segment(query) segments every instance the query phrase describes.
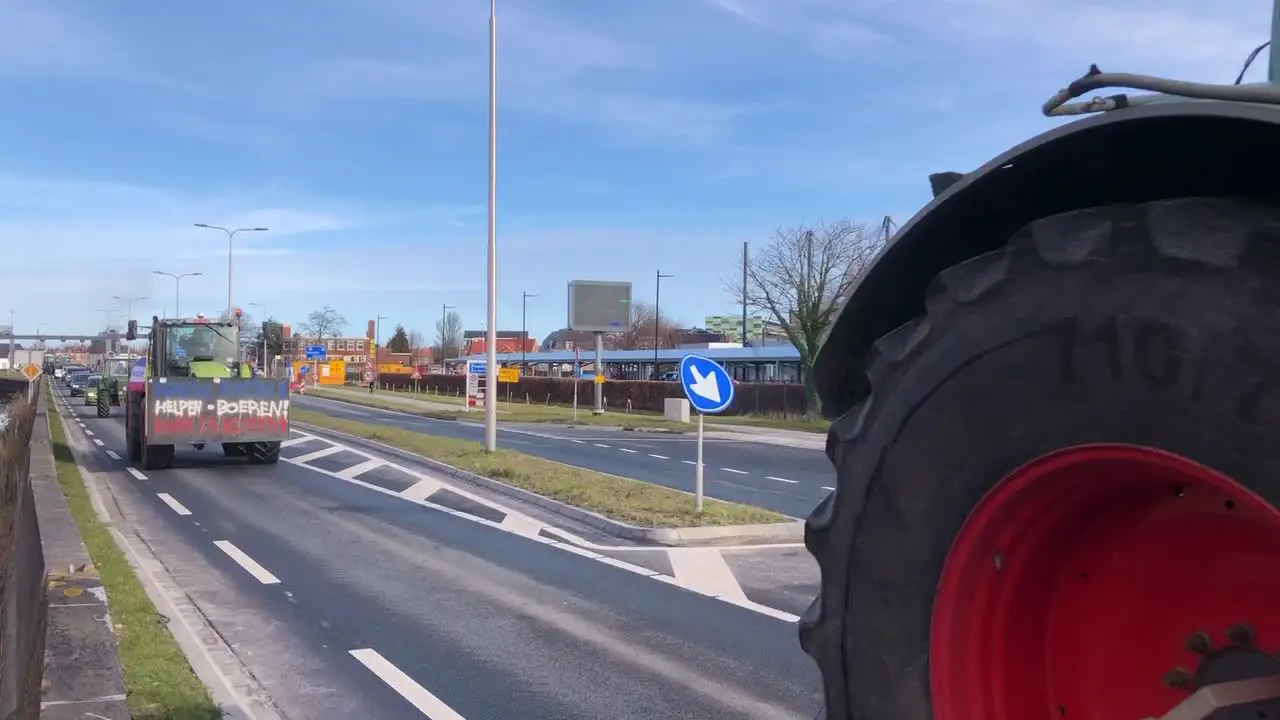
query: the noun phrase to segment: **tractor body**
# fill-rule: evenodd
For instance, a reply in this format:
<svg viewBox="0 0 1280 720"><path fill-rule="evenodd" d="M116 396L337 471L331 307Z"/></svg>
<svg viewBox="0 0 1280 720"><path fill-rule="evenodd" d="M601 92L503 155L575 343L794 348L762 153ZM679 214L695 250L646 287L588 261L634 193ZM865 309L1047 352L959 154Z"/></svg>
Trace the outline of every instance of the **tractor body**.
<svg viewBox="0 0 1280 720"><path fill-rule="evenodd" d="M239 362L239 343L237 323L196 317L185 319L153 319L145 363L134 366L127 390L126 427L130 458L151 469L172 465L175 445L190 445L202 450L209 444L220 444L228 457L247 457L252 464L273 464L278 461L281 442L289 436L287 380L254 377L250 364ZM130 336L136 335L136 327L130 327Z"/></svg>
<svg viewBox="0 0 1280 720"><path fill-rule="evenodd" d="M1280 500L1280 275L1280 86L1280 52L1270 58L1269 84L1208 85L1091 70L1045 104L1046 115L1094 114L1026 141L973 172L933 176L934 199L901 229L859 281L829 332L814 369L824 414L834 419L827 446L837 486L807 520L806 545L822 569L821 592L800 622L800 642L823 674L827 720L1018 720L1054 717L1096 720L1280 718ZM1151 91L1154 95L1113 95L1070 106L1067 101L1104 86Z"/></svg>

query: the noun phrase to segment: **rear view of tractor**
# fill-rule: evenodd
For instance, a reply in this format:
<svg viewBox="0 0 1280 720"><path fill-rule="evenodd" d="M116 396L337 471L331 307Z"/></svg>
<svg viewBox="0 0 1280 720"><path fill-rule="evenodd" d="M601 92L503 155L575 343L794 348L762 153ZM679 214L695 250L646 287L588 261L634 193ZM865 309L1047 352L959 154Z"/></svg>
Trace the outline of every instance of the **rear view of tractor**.
<svg viewBox="0 0 1280 720"><path fill-rule="evenodd" d="M129 368L130 364L127 359L113 358L104 361L103 368L99 378L95 400L97 417L102 418L110 417L111 407L121 405L129 375Z"/></svg>
<svg viewBox="0 0 1280 720"><path fill-rule="evenodd" d="M188 444L202 450L209 444L220 444L226 456L245 457L253 464L275 464L278 460L282 441L288 437L288 380L254 377L251 365L239 361L238 323L227 320L212 320L201 316L185 319L153 319L145 365L128 383L126 406L126 434L130 459L151 470L172 465L176 445ZM130 323L128 339L136 337L136 325Z"/></svg>
<svg viewBox="0 0 1280 720"><path fill-rule="evenodd" d="M1277 52L1266 84L1208 85L1091 70L1045 104L1049 116L1092 115L1030 140L971 173L934 176L934 200L904 227L862 278L831 330L814 369L825 412L834 419L827 447L838 485L807 520L806 544L822 569L821 593L800 622L801 643L823 673L827 720L1247 720L1280 719L1280 172L1280 57ZM1104 87L1122 93L1071 105L1067 102Z"/></svg>

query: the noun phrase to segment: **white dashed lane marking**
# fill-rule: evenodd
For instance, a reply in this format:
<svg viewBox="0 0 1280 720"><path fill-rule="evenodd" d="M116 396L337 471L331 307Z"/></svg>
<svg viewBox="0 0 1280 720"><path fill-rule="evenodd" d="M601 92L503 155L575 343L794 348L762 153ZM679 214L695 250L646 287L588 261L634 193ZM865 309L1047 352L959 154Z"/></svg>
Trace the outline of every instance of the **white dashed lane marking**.
<svg viewBox="0 0 1280 720"><path fill-rule="evenodd" d="M730 473L741 474L749 474L745 471L729 468L722 468L720 469Z"/></svg>
<svg viewBox="0 0 1280 720"><path fill-rule="evenodd" d="M149 478L137 469L129 465L126 469L134 478L145 481Z"/></svg>
<svg viewBox="0 0 1280 720"><path fill-rule="evenodd" d="M430 720L465 720L462 716L399 669L373 649L366 648L348 651L350 655L422 713Z"/></svg>
<svg viewBox="0 0 1280 720"><path fill-rule="evenodd" d="M666 460L671 459L667 456L657 454L649 453L648 455L653 458Z"/></svg>
<svg viewBox="0 0 1280 720"><path fill-rule="evenodd" d="M106 454L112 459L117 461L122 459L120 455L111 450L106 450Z"/></svg>
<svg viewBox="0 0 1280 720"><path fill-rule="evenodd" d="M279 584L280 580L258 563L229 541L214 541L215 545L257 580L263 584Z"/></svg>
<svg viewBox="0 0 1280 720"><path fill-rule="evenodd" d="M105 445L105 444L102 440L97 438L93 438L93 442L100 447Z"/></svg>
<svg viewBox="0 0 1280 720"><path fill-rule="evenodd" d="M156 496L180 516L190 516L192 512L170 495L167 493L158 493Z"/></svg>
<svg viewBox="0 0 1280 720"><path fill-rule="evenodd" d="M796 484L798 481L788 479L774 476L766 476L766 480L767 479L790 484Z"/></svg>
<svg viewBox="0 0 1280 720"><path fill-rule="evenodd" d="M619 448L622 452L629 453L637 453L638 451L632 449L624 448Z"/></svg>

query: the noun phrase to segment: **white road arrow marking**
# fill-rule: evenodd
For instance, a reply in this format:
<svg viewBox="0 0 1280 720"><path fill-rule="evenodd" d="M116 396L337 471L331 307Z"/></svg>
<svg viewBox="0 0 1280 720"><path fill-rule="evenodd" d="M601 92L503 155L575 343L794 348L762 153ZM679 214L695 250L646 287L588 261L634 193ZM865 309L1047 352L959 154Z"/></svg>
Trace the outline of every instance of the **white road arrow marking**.
<svg viewBox="0 0 1280 720"><path fill-rule="evenodd" d="M690 364L690 371L693 377L694 381L690 386L690 390L694 393L711 401L716 403L721 402L721 396L714 372L705 376L700 373L696 365Z"/></svg>

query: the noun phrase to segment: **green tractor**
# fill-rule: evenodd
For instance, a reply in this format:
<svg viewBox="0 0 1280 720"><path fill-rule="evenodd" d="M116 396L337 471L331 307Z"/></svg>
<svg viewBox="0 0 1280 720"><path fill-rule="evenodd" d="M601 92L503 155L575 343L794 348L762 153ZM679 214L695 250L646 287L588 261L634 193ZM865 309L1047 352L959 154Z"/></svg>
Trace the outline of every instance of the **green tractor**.
<svg viewBox="0 0 1280 720"><path fill-rule="evenodd" d="M163 469L173 465L176 446L189 445L201 451L209 444L220 444L226 457L245 457L250 464L277 464L282 442L289 436L289 380L255 377L250 364L239 361L238 323L231 320L215 320L199 315L193 318L171 319L152 318L146 359L136 364L128 378L126 397L126 436L129 459L148 469ZM127 337L131 340L137 337L137 323L130 321Z"/></svg>
<svg viewBox="0 0 1280 720"><path fill-rule="evenodd" d="M805 543L821 568L820 593L799 623L800 643L823 675L826 720L1212 720L1280 718L1280 177L1280 49L1273 45L1268 83L1205 84L1091 70L1045 103L1046 116L1092 115L1033 138L974 171L932 175L934 199L907 223L859 279L824 341L813 371L824 413L833 419L827 446L837 487L807 519ZM1280 3L1276 5L1271 36L1280 46ZM1106 88L1113 94L1077 103L1076 98Z"/></svg>
<svg viewBox="0 0 1280 720"><path fill-rule="evenodd" d="M91 390L86 388L86 404L95 404L97 417L102 418L108 418L111 414L111 407L121 405L129 375L130 363L127 358L109 358L104 361L102 370L95 385Z"/></svg>

